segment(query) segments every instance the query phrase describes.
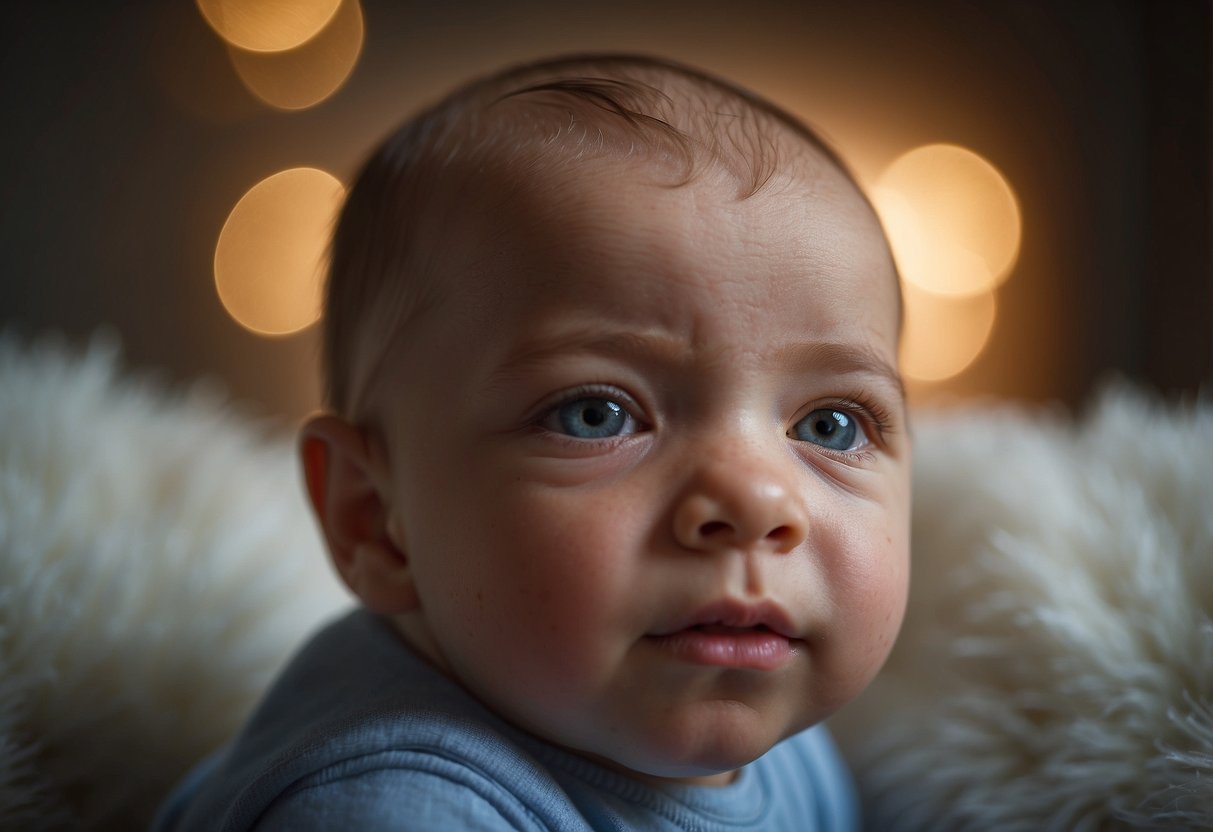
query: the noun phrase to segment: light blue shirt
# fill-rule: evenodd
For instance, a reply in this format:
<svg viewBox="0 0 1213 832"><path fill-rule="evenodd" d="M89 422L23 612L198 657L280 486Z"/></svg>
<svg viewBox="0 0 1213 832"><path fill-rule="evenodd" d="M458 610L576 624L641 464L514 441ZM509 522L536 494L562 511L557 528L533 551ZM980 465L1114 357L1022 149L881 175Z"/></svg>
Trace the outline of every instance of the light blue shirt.
<svg viewBox="0 0 1213 832"><path fill-rule="evenodd" d="M236 740L190 774L161 810L153 832L273 830L552 830L696 830L700 832L804 832L858 829L854 787L825 729L817 726L785 741L742 770L732 784L722 787L676 785L658 786L640 782L534 738L500 720L458 686L415 656L382 619L358 610L322 630L287 667Z"/></svg>

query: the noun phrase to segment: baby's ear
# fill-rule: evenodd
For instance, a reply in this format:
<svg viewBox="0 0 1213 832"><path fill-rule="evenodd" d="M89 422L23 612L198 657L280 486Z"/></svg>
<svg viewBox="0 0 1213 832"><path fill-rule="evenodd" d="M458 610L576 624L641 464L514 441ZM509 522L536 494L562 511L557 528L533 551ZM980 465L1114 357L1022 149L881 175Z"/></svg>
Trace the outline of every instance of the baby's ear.
<svg viewBox="0 0 1213 832"><path fill-rule="evenodd" d="M302 428L299 446L308 493L334 565L343 580L368 609L380 614L395 615L415 609L419 603L399 528L392 518L385 461L374 457L374 450L363 432L339 417L326 414L311 418Z"/></svg>

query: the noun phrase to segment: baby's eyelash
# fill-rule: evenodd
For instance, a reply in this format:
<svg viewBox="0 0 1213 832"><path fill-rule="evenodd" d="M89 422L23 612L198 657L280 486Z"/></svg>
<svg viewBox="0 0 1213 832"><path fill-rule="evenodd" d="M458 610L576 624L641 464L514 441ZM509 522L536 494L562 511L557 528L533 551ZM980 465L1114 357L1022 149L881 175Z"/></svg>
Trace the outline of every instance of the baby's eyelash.
<svg viewBox="0 0 1213 832"><path fill-rule="evenodd" d="M859 390L848 396L840 398L828 406L836 407L858 413L868 421L877 438L884 442L895 430L892 412L874 396L863 390Z"/></svg>
<svg viewBox="0 0 1213 832"><path fill-rule="evenodd" d="M883 437L895 431L892 412L871 395L863 392L853 398L849 403L865 412L872 422L872 426Z"/></svg>
<svg viewBox="0 0 1213 832"><path fill-rule="evenodd" d="M537 416L541 416L555 408L565 404L586 398L600 398L616 400L630 409L637 407L633 397L614 385L606 384L585 384L566 389L547 398L535 409Z"/></svg>

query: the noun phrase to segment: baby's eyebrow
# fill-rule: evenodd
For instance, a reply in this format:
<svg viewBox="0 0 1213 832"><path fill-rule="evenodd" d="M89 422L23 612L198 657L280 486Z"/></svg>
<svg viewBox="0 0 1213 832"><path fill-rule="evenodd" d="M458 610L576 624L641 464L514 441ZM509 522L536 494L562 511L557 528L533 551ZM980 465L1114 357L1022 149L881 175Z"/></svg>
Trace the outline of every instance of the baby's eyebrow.
<svg viewBox="0 0 1213 832"><path fill-rule="evenodd" d="M906 393L903 380L897 369L878 352L866 343L824 342L808 342L788 346L780 351L779 359L793 361L798 365L817 370L826 369L838 374L851 375L863 375L873 377L895 391L901 403L906 402Z"/></svg>
<svg viewBox="0 0 1213 832"><path fill-rule="evenodd" d="M506 381L530 368L555 358L577 353L605 355L665 366L684 364L688 359L689 346L683 341L666 333L627 330L577 329L532 337L520 342L493 371L490 383Z"/></svg>

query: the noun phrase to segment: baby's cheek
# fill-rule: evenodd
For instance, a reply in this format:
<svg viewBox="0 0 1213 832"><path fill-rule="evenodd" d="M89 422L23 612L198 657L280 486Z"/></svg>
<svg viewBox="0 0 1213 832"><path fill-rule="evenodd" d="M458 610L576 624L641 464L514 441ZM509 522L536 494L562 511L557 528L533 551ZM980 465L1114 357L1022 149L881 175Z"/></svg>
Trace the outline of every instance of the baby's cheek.
<svg viewBox="0 0 1213 832"><path fill-rule="evenodd" d="M497 628L495 638L510 632L514 639L509 648L520 652L535 651L542 659L546 654L572 651L601 627L617 576L604 552L614 550L592 528L568 522L558 514L534 511L515 515L506 534L501 537L484 571L484 592L493 599L487 611Z"/></svg>
<svg viewBox="0 0 1213 832"><path fill-rule="evenodd" d="M859 623L867 629L868 660L869 666L868 679L875 675L888 657L900 629L907 605L908 579L907 557L895 552L886 562L886 567L870 581L871 592L870 603L864 610L864 620Z"/></svg>
<svg viewBox="0 0 1213 832"><path fill-rule="evenodd" d="M898 523L877 522L867 527L872 532L866 536L852 535L845 545L852 556L835 595L839 617L839 627L833 648L843 651L839 660L846 665L843 686L849 691L839 691L849 698L857 695L877 673L892 649L906 609L909 571L908 536Z"/></svg>

